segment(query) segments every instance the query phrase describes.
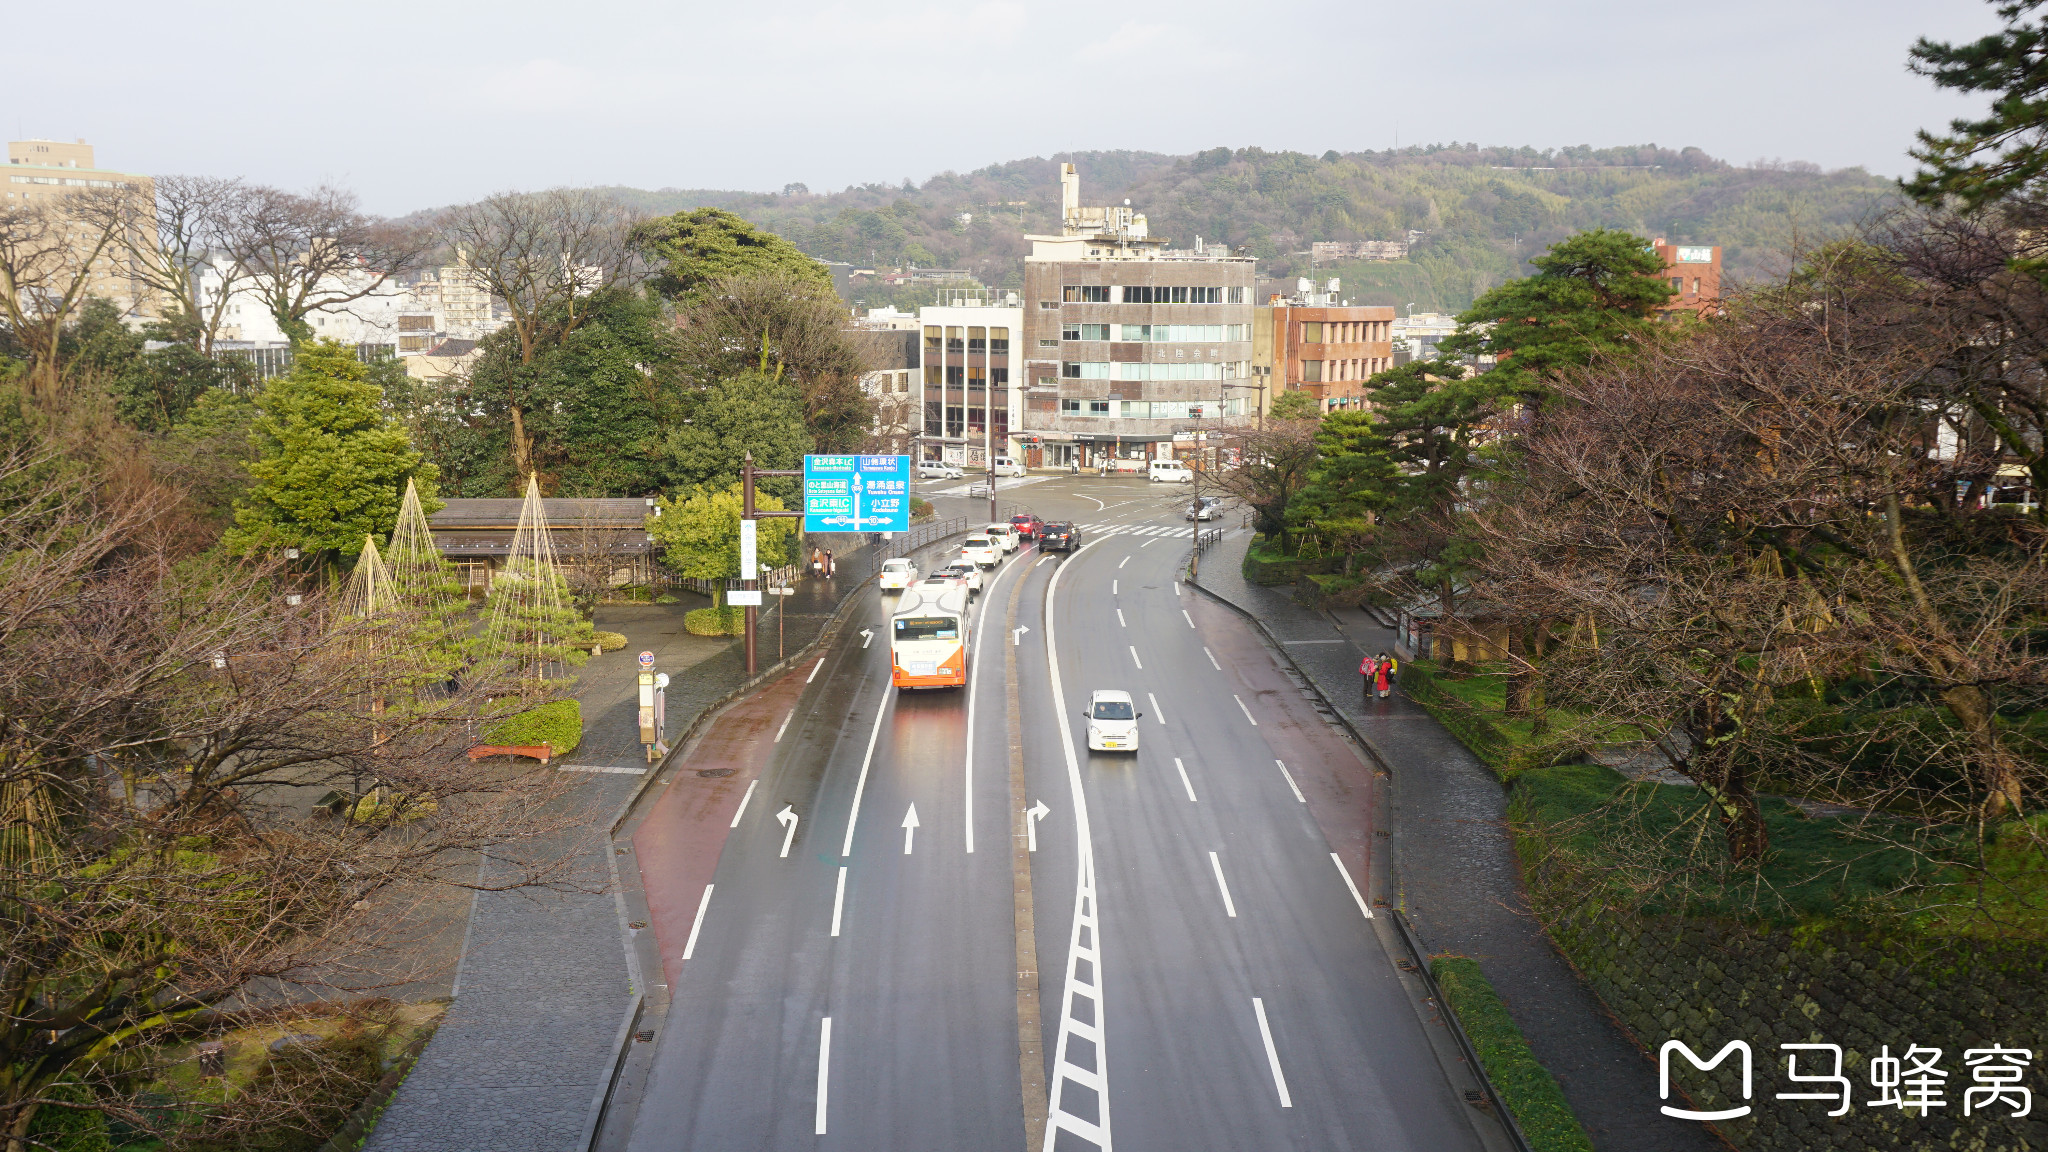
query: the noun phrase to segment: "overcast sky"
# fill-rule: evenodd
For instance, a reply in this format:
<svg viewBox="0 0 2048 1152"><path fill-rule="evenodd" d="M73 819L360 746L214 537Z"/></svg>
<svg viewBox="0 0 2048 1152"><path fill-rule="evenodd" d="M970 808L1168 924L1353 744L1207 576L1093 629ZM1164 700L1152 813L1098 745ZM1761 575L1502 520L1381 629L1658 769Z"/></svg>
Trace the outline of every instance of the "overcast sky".
<svg viewBox="0 0 2048 1152"><path fill-rule="evenodd" d="M1196 150L1221 144L1321 152L1454 140L1507 145L1695 145L1737 163L1773 157L1901 174L1913 131L1978 109L1904 71L1913 38L1972 39L1997 27L1983 0L1451 0L1132 4L1038 0L729 3L359 0L349 3L103 1L91 4L26 4L10 13L6 131L96 144L101 166L139 172L235 175L291 187L329 180L355 187L372 210L394 214L512 188L599 184L776 190L795 180L821 191L1076 149Z"/></svg>

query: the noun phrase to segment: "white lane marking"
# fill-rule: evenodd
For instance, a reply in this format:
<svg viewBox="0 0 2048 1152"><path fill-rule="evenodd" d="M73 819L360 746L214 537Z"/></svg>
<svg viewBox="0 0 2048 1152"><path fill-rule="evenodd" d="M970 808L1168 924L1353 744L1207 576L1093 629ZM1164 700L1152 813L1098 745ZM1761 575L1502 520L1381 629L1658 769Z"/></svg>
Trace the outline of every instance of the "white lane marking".
<svg viewBox="0 0 2048 1152"><path fill-rule="evenodd" d="M758 779L750 781L739 806L728 828L737 828L758 783Z"/></svg>
<svg viewBox="0 0 2048 1152"><path fill-rule="evenodd" d="M971 854L975 851L974 830L974 725L979 684L982 677L980 666L983 658L982 645L975 645L972 674L970 678L965 729L966 741L963 763L964 804L963 819L965 851ZM975 625L977 632L985 626L989 606L995 597L991 595L1007 573L1013 569L1007 568L995 575L981 599L980 614ZM1019 643L1023 632L1029 631L1028 627L1020 626L1013 634L1013 645Z"/></svg>
<svg viewBox="0 0 2048 1152"><path fill-rule="evenodd" d="M1222 896L1227 915L1232 918L1237 917L1229 889L1220 865L1220 859L1217 852L1211 850L1208 854L1212 864L1212 868Z"/></svg>
<svg viewBox="0 0 2048 1152"><path fill-rule="evenodd" d="M772 743L778 743L786 731L794 715L794 709L792 709L778 728Z"/></svg>
<svg viewBox="0 0 2048 1152"><path fill-rule="evenodd" d="M849 813L847 828L843 842L841 856L850 856L851 845L856 827L865 785L882 722L889 709L889 702L886 696L878 708L878 714L867 745Z"/></svg>
<svg viewBox="0 0 2048 1152"><path fill-rule="evenodd" d="M649 769L642 767L629 767L578 765L559 765L558 771L610 774L628 774L635 775L646 774Z"/></svg>
<svg viewBox="0 0 2048 1152"><path fill-rule="evenodd" d="M1037 849L1036 826L1038 821L1050 813L1050 809L1041 799L1031 808L1026 811L1028 851L1036 853Z"/></svg>
<svg viewBox="0 0 2048 1152"><path fill-rule="evenodd" d="M1192 630L1195 626L1187 610L1183 609L1183 616Z"/></svg>
<svg viewBox="0 0 2048 1152"><path fill-rule="evenodd" d="M842 913L848 867L843 865L838 867L838 874L836 886L832 919L831 936L838 937L841 933Z"/></svg>
<svg viewBox="0 0 2048 1152"><path fill-rule="evenodd" d="M1305 803L1304 797L1283 761L1276 759L1275 763L1281 771L1298 802Z"/></svg>
<svg viewBox="0 0 2048 1152"><path fill-rule="evenodd" d="M784 809L780 810L775 817L778 822L784 824L786 832L779 856L786 859L800 818L793 810L793 805L786 804Z"/></svg>
<svg viewBox="0 0 2048 1152"><path fill-rule="evenodd" d="M1333 851L1331 857L1346 885L1365 918L1374 919L1374 914L1363 898L1353 879L1337 853Z"/></svg>
<svg viewBox="0 0 2048 1152"><path fill-rule="evenodd" d="M1114 595L1118 594L1118 581L1113 578L1112 585L1112 594Z"/></svg>
<svg viewBox="0 0 2048 1152"><path fill-rule="evenodd" d="M1237 701L1241 709L1253 726L1258 726L1258 722L1252 716L1249 710L1240 697L1234 694L1233 699Z"/></svg>
<svg viewBox="0 0 2048 1152"><path fill-rule="evenodd" d="M1291 1108L1291 1097L1278 1058L1270 1027L1261 998L1253 997L1253 1003L1260 1031L1282 1108Z"/></svg>
<svg viewBox="0 0 2048 1152"><path fill-rule="evenodd" d="M1120 626L1127 627L1127 622L1122 611L1119 607L1116 611L1119 621Z"/></svg>
<svg viewBox="0 0 2048 1152"><path fill-rule="evenodd" d="M1093 497L1087 496L1084 494L1079 494L1080 498L1087 499L1098 504L1098 511L1103 510L1103 502Z"/></svg>
<svg viewBox="0 0 2048 1152"><path fill-rule="evenodd" d="M870 629L863 629L859 634L863 636L864 642L862 646L863 650L867 649L870 645L873 637L873 631Z"/></svg>
<svg viewBox="0 0 2048 1152"><path fill-rule="evenodd" d="M904 832L904 843L903 854L912 854L914 833L920 825L915 807L914 801L909 807L906 816L900 826Z"/></svg>
<svg viewBox="0 0 2048 1152"><path fill-rule="evenodd" d="M1166 722L1163 716L1163 710L1161 710L1155 697L1152 693L1148 692L1147 696L1152 706L1156 718L1159 724L1164 725Z"/></svg>
<svg viewBox="0 0 2048 1152"><path fill-rule="evenodd" d="M1058 728L1075 816L1079 862L1074 908L1048 1108L1048 1118L1042 1152L1053 1152L1059 1131L1067 1131L1088 1141L1103 1152L1111 1152L1111 1141L1099 905L1096 893L1089 814L1070 721L1061 721ZM1048 584L1045 608L1047 660L1053 698L1063 710L1066 706L1056 642L1056 597L1060 579L1070 566L1063 564ZM1070 1080L1094 1093L1097 1118L1092 1122L1063 1109L1064 1085ZM1069 1060L1070 1042L1075 1036L1093 1045L1094 1065L1087 1069ZM1092 1020L1085 1022L1075 1018L1076 997L1087 1000L1093 1007ZM1083 979L1081 965L1086 962L1087 978Z"/></svg>
<svg viewBox="0 0 2048 1152"><path fill-rule="evenodd" d="M1139 547L1143 548L1148 547L1152 543L1157 542L1158 538L1154 537L1155 538L1148 539Z"/></svg>
<svg viewBox="0 0 2048 1152"><path fill-rule="evenodd" d="M832 1019L828 1016L822 1018L821 1026L814 1134L827 1134L827 1113Z"/></svg>
<svg viewBox="0 0 2048 1152"><path fill-rule="evenodd" d="M1174 762L1190 802L1198 802L1181 760L1175 757Z"/></svg>
<svg viewBox="0 0 2048 1152"><path fill-rule="evenodd" d="M1135 664L1141 671L1143 668L1142 662L1137 654L1134 646L1129 646L1129 650Z"/></svg>
<svg viewBox="0 0 2048 1152"><path fill-rule="evenodd" d="M692 927L681 958L688 960L692 958L695 945L698 939L715 885L707 884L700 900L700 904L694 918Z"/></svg>
<svg viewBox="0 0 2048 1152"><path fill-rule="evenodd" d="M1210 649L1204 646L1205 655L1210 659L1212 665L1216 670L1221 671L1220 663L1216 659Z"/></svg>
<svg viewBox="0 0 2048 1152"><path fill-rule="evenodd" d="M1174 594L1178 597L1181 593L1180 586L1177 580L1173 582Z"/></svg>
<svg viewBox="0 0 2048 1152"><path fill-rule="evenodd" d="M1127 555L1122 559L1117 567L1119 570L1129 562L1130 557Z"/></svg>
<svg viewBox="0 0 2048 1152"><path fill-rule="evenodd" d="M813 681L822 667L825 659L822 655L807 677L805 682L807 685Z"/></svg>

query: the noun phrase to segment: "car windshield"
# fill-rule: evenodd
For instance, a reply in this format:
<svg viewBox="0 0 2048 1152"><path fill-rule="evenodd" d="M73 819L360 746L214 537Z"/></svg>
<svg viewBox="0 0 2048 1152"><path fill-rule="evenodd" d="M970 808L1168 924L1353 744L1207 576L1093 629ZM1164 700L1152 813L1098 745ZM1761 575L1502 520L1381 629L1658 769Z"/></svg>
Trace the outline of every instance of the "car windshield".
<svg viewBox="0 0 2048 1152"><path fill-rule="evenodd" d="M1104 720L1133 720L1133 706L1129 701L1096 701L1092 718Z"/></svg>
<svg viewBox="0 0 2048 1152"><path fill-rule="evenodd" d="M943 571L948 574L955 575L964 575L972 573L974 570L973 566L965 563L956 563L946 567Z"/></svg>
<svg viewBox="0 0 2048 1152"><path fill-rule="evenodd" d="M985 537L969 537L965 542L964 547L969 549L978 548L987 548L990 544L990 540Z"/></svg>
<svg viewBox="0 0 2048 1152"><path fill-rule="evenodd" d="M958 639L959 620L955 617L941 616L937 617L900 618L895 621L895 640L900 641L937 640Z"/></svg>

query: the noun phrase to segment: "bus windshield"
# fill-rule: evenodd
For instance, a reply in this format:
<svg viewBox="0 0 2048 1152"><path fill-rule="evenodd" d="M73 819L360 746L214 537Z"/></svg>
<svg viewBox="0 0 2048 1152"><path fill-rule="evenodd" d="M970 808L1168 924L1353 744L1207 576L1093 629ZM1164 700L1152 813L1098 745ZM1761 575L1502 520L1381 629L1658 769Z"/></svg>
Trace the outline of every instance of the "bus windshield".
<svg viewBox="0 0 2048 1152"><path fill-rule="evenodd" d="M934 617L908 617L895 620L895 640L899 642L926 640L955 640L959 638L959 620L955 617L938 616Z"/></svg>

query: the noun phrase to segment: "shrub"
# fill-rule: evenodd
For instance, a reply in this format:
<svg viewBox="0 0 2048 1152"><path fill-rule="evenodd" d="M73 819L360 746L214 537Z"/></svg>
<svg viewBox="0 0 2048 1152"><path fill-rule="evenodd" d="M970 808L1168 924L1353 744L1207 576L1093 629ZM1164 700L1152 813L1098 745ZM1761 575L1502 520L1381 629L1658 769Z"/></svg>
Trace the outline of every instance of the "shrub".
<svg viewBox="0 0 2048 1152"><path fill-rule="evenodd" d="M554 755L564 755L580 745L583 727L578 700L557 700L506 717L486 727L481 743L495 745L530 746L548 744Z"/></svg>
<svg viewBox="0 0 2048 1152"><path fill-rule="evenodd" d="M623 634L607 631L596 631L594 636L597 643L603 651L612 651L617 650L625 646L627 639Z"/></svg>
<svg viewBox="0 0 2048 1152"><path fill-rule="evenodd" d="M685 628L691 635L706 636L722 636L741 635L744 631L744 609L729 606L724 608L702 608L689 611L685 616Z"/></svg>
<svg viewBox="0 0 2048 1152"><path fill-rule="evenodd" d="M106 1117L102 1112L86 1107L74 1108L45 1103L37 1112L29 1127L30 1147L51 1149L55 1152L106 1152L111 1146ZM74 1083L61 1083L50 1088L46 1094L55 1099L75 1102L82 1105L92 1103L93 1095L85 1086Z"/></svg>
<svg viewBox="0 0 2048 1152"><path fill-rule="evenodd" d="M912 497L910 502L911 518L914 522L921 522L931 520L935 515L935 509L931 503L921 498Z"/></svg>
<svg viewBox="0 0 2048 1152"><path fill-rule="evenodd" d="M1480 1058L1486 1074L1536 1152L1592 1152L1592 1145L1551 1074L1536 1060L1526 1040L1474 960L1460 956L1438 956L1431 959L1431 972Z"/></svg>

